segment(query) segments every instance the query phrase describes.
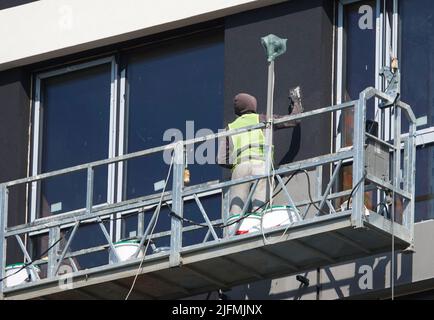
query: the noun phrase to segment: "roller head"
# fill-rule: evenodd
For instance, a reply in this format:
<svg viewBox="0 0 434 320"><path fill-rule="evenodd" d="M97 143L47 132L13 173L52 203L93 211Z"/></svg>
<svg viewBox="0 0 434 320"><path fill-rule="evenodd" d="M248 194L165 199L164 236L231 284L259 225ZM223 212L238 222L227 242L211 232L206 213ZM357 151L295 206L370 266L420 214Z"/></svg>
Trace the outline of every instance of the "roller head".
<svg viewBox="0 0 434 320"><path fill-rule="evenodd" d="M286 52L286 47L287 39L283 39L276 36L272 34L266 36L261 38L261 42L266 52L268 62L271 62L275 60L275 58L281 55Z"/></svg>

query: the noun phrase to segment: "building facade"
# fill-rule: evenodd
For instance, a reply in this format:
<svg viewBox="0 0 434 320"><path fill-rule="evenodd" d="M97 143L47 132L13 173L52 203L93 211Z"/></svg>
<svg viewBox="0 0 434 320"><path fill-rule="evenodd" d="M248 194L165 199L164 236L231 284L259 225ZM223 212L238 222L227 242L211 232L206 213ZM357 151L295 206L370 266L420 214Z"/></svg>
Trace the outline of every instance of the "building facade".
<svg viewBox="0 0 434 320"><path fill-rule="evenodd" d="M177 135L166 132L168 128L178 129L181 136L186 139L222 129L234 119L232 99L239 91L256 95L259 112L265 113L267 94L267 65L260 38L271 33L287 39L287 52L276 61L275 112L287 115L288 88L299 85L303 92L303 104L307 111L356 99L361 91L370 86L384 91L387 85L379 74L381 67L390 65L391 57L398 57L401 74L401 99L411 105L418 120L416 165L415 252L394 253L394 270L391 270L392 252L305 271L310 284L304 285L293 275L245 284L224 292L228 299L387 299L391 297L391 274L394 274L394 297L430 299L434 288L434 252L429 248L434 238L433 180L434 176L434 4L431 0L308 0L232 0L206 1L190 0L179 3L164 0L157 3L135 0L122 1L110 0L41 0L37 1L0 1L0 183L162 145ZM344 149L352 144L353 115L345 112L337 115L312 118L293 129L277 131L275 135L275 163L281 165ZM86 175L74 174L45 181L36 189L11 191L9 202L9 224L16 225L52 215L70 212L86 206ZM131 160L124 166L107 166L95 171L94 204L114 203L145 195L155 190L155 182L164 178L166 164L153 157L145 160ZM194 183L228 178L230 172L213 165L195 162L189 166ZM135 221L107 221L107 227L114 241L134 236ZM378 104L372 104L367 117L382 124L378 129L388 138L392 133L390 113L379 119ZM101 243L104 237L95 235L91 227L82 227L78 241L70 245L77 251L90 242ZM27 243L36 257L48 247L46 238L35 235ZM336 189L351 186L351 163L345 163ZM101 254L81 258L77 263L84 268L97 265L107 257ZM23 260L17 244L10 244L7 257L11 264ZM218 199L211 195L203 202L208 206L217 206ZM168 219L161 222L161 231L171 223ZM324 171L322 175L326 182L332 173ZM201 212L193 212L190 219L197 219ZM187 242L196 243L193 235ZM216 211L213 218L219 218L220 212ZM207 295L193 297L203 300Z"/></svg>

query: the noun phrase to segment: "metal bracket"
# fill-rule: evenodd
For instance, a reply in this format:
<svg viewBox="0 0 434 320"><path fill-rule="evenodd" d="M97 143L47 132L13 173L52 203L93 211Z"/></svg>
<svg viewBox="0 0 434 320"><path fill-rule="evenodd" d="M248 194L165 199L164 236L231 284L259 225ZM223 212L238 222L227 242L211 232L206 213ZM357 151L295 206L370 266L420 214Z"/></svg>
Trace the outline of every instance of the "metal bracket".
<svg viewBox="0 0 434 320"><path fill-rule="evenodd" d="M379 105L380 108L384 108L389 107L395 104L399 100L400 94L400 89L401 81L400 70L384 66L380 71L379 75L383 77L386 81L387 85L386 89L384 93L392 97L393 101L389 101L383 100Z"/></svg>

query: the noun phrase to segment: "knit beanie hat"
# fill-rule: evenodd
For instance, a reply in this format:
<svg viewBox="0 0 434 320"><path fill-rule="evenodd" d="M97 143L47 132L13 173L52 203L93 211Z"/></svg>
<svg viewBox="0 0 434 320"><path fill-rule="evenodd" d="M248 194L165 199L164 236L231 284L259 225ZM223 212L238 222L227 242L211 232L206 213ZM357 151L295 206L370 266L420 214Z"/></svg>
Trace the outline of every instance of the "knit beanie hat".
<svg viewBox="0 0 434 320"><path fill-rule="evenodd" d="M238 93L234 98L234 111L236 115L240 116L247 113L256 113L257 107L257 101L255 97L246 93Z"/></svg>

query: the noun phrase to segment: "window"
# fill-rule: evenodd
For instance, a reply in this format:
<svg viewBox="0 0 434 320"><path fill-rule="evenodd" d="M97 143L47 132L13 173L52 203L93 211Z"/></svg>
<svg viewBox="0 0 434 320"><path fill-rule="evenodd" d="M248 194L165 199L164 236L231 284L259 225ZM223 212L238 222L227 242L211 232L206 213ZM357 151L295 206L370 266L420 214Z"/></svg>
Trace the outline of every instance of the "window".
<svg viewBox="0 0 434 320"><path fill-rule="evenodd" d="M376 0L357 2L343 6L343 29L342 46L343 50L342 54L345 58L343 62L341 75L343 79L342 91L339 98L344 102L358 99L360 92L370 86L375 86L376 70L376 50L375 46L376 28L376 20L373 15L376 5ZM346 147L352 145L353 125L353 109L343 112L341 120L341 146ZM373 105L368 105L367 117L371 119L374 114Z"/></svg>
<svg viewBox="0 0 434 320"><path fill-rule="evenodd" d="M434 146L432 143L431 145L419 147L417 150L416 161L416 189L415 220L416 222L425 220L434 219Z"/></svg>
<svg viewBox="0 0 434 320"><path fill-rule="evenodd" d="M403 100L411 106L418 120L416 166L416 197L415 222L434 218L433 197L433 184L434 174L433 165L434 153L433 149L434 135L434 42L432 35L434 24L432 13L434 9L434 2L427 0L378 0L374 1L342 1L339 6L337 65L337 92L336 99L338 103L352 99L357 99L357 93L362 90L368 85L372 85L383 91L386 84L378 75L379 68L390 63L390 55L398 56L400 65L401 77L401 95ZM342 114L336 121L336 145L338 149L352 144L352 115ZM390 133L393 129L391 125L389 110L379 111L376 104L373 108L368 105L368 109L374 109L375 113L368 113L368 118L379 120L378 116L385 118L384 126L379 128L379 133L387 139L391 137ZM360 18L367 12L361 8L366 5L372 7L375 13L374 32L370 29L362 30L357 25ZM351 174L343 174L341 178L341 185L345 188L351 188ZM404 133L408 128L408 124L403 120L402 127ZM375 64L372 53L375 46Z"/></svg>
<svg viewBox="0 0 434 320"><path fill-rule="evenodd" d="M114 61L110 58L56 71L40 74L37 78L34 123L35 127L33 145L33 175L52 171L114 156L113 149L113 138L110 133L113 127L114 107L112 103L112 90ZM35 182L32 194L32 219L72 211L85 207L86 191L86 171L74 173L42 180L37 191ZM94 204L100 204L112 201L112 184L108 180L112 178L107 167L98 168L95 172L94 193Z"/></svg>
<svg viewBox="0 0 434 320"><path fill-rule="evenodd" d="M173 137L167 134L169 130L175 129L181 132L184 139L193 137L202 129L209 129L214 132L221 128L223 119L223 65L224 47L220 35L206 38L183 39L161 45L151 51L146 50L133 53L127 57L126 77L127 81L126 109L127 119L125 133L125 152L129 153L173 142ZM126 168L126 181L124 197L128 199L133 198L154 192L154 183L165 178L162 174L167 171L169 165L164 162L161 153L154 156L128 161ZM194 184L220 178L221 170L216 166L194 164L194 153L187 153L187 161L191 164L192 180ZM150 170L143 170L143 168L153 168Z"/></svg>
<svg viewBox="0 0 434 320"><path fill-rule="evenodd" d="M434 209L433 205L434 193L433 187L434 183L434 151L433 147L434 137L434 42L433 34L434 26L433 14L434 10L434 2L429 0L399 0L400 24L400 53L402 82L401 87L401 93L405 102L410 104L417 118L422 119L418 131L417 141L418 146L416 157L416 193L415 222L434 218Z"/></svg>
<svg viewBox="0 0 434 320"><path fill-rule="evenodd" d="M389 56L396 52L396 38L394 15L396 8L392 0L366 0L362 1L346 0L339 2L338 8L337 49L337 63L336 102L340 103L359 99L359 93L368 87L374 87L380 90L384 88L384 84L378 72L382 66L389 65ZM370 100L367 104L367 123L366 130L371 133L388 137L390 131L388 117L390 117L388 110L380 111L376 100ZM353 135L354 125L353 109L342 112L338 112L335 123L336 133L335 145L337 150L353 145ZM340 177L339 186L341 190L352 189L352 162L347 162L343 167ZM372 191L365 194L365 204L367 208L374 209L378 194ZM381 118L387 119L381 127ZM378 127L374 122L380 123Z"/></svg>
<svg viewBox="0 0 434 320"><path fill-rule="evenodd" d="M32 175L43 173L167 144L177 139L188 139L215 132L223 126L223 110L224 54L223 35L219 30L175 39L124 51L115 58L110 57L74 65L36 75L33 138ZM95 168L93 204L98 205L126 200L156 193L155 183L165 179L169 166L162 153ZM31 220L86 208L86 170L47 179L32 185L31 196ZM187 151L187 159L191 173L191 183L196 184L221 178L222 171L217 165L197 162L195 152L201 145ZM133 236L130 232L137 229L137 217L122 217L123 211L115 222L108 225L113 240ZM200 198L211 219L220 219L220 195L208 194ZM165 205L155 232L170 230L169 210ZM185 211L192 220L201 220L202 216L194 200L186 202ZM80 239L86 239L93 233L99 233L93 240L105 242L98 229L81 230ZM35 251L41 251L45 245L46 239L35 239ZM72 249L81 249L84 240L71 244ZM77 262L83 267L92 262L92 257ZM186 239L186 243L194 243L198 237L194 236ZM168 129L178 131L181 135L166 134ZM210 160L215 161L215 154L204 155ZM170 179L166 190L172 189Z"/></svg>
<svg viewBox="0 0 434 320"><path fill-rule="evenodd" d="M151 50L141 49L132 52L125 56L121 83L125 83L124 89L121 88L121 95L126 97L121 106L126 116L123 131L125 135L124 144L121 148L126 154L170 143L176 138L190 139L203 134L215 133L222 126L223 118L224 45L221 33L209 34L206 38L194 36L160 44ZM154 193L154 183L165 179L169 165L161 153L141 158L130 160L120 165L119 180L124 182L118 200L126 200ZM187 161L191 176L191 184L196 184L221 178L221 169L216 165L198 163L195 155L198 145L187 151ZM212 219L220 219L220 197L210 195L201 200L205 208ZM119 219L116 238L128 237L131 230L136 229L137 219L127 219L122 227ZM184 213L192 220L201 220L202 216L194 201L185 202ZM170 229L170 221L167 208L163 208L159 224L154 232ZM172 136L169 130L180 132L180 136ZM166 243L158 243L159 247L168 245L169 238ZM166 189L171 190L171 178ZM209 155L213 162L215 155ZM190 241L188 236L185 241Z"/></svg>
<svg viewBox="0 0 434 320"><path fill-rule="evenodd" d="M370 86L383 90L384 86L383 80L379 75L380 67L390 65L390 55L396 56L397 40L397 22L396 15L397 5L395 1L389 0L375 0L363 1L345 0L339 2L338 10L337 47L337 65L336 98L337 103L358 99L360 92ZM353 122L352 110L338 114L335 123L336 133L336 149L352 146ZM388 138L390 130L388 118L390 117L388 110L379 111L377 101L371 99L367 106L367 119L379 122L380 117L386 118L385 126L378 129L381 134Z"/></svg>

